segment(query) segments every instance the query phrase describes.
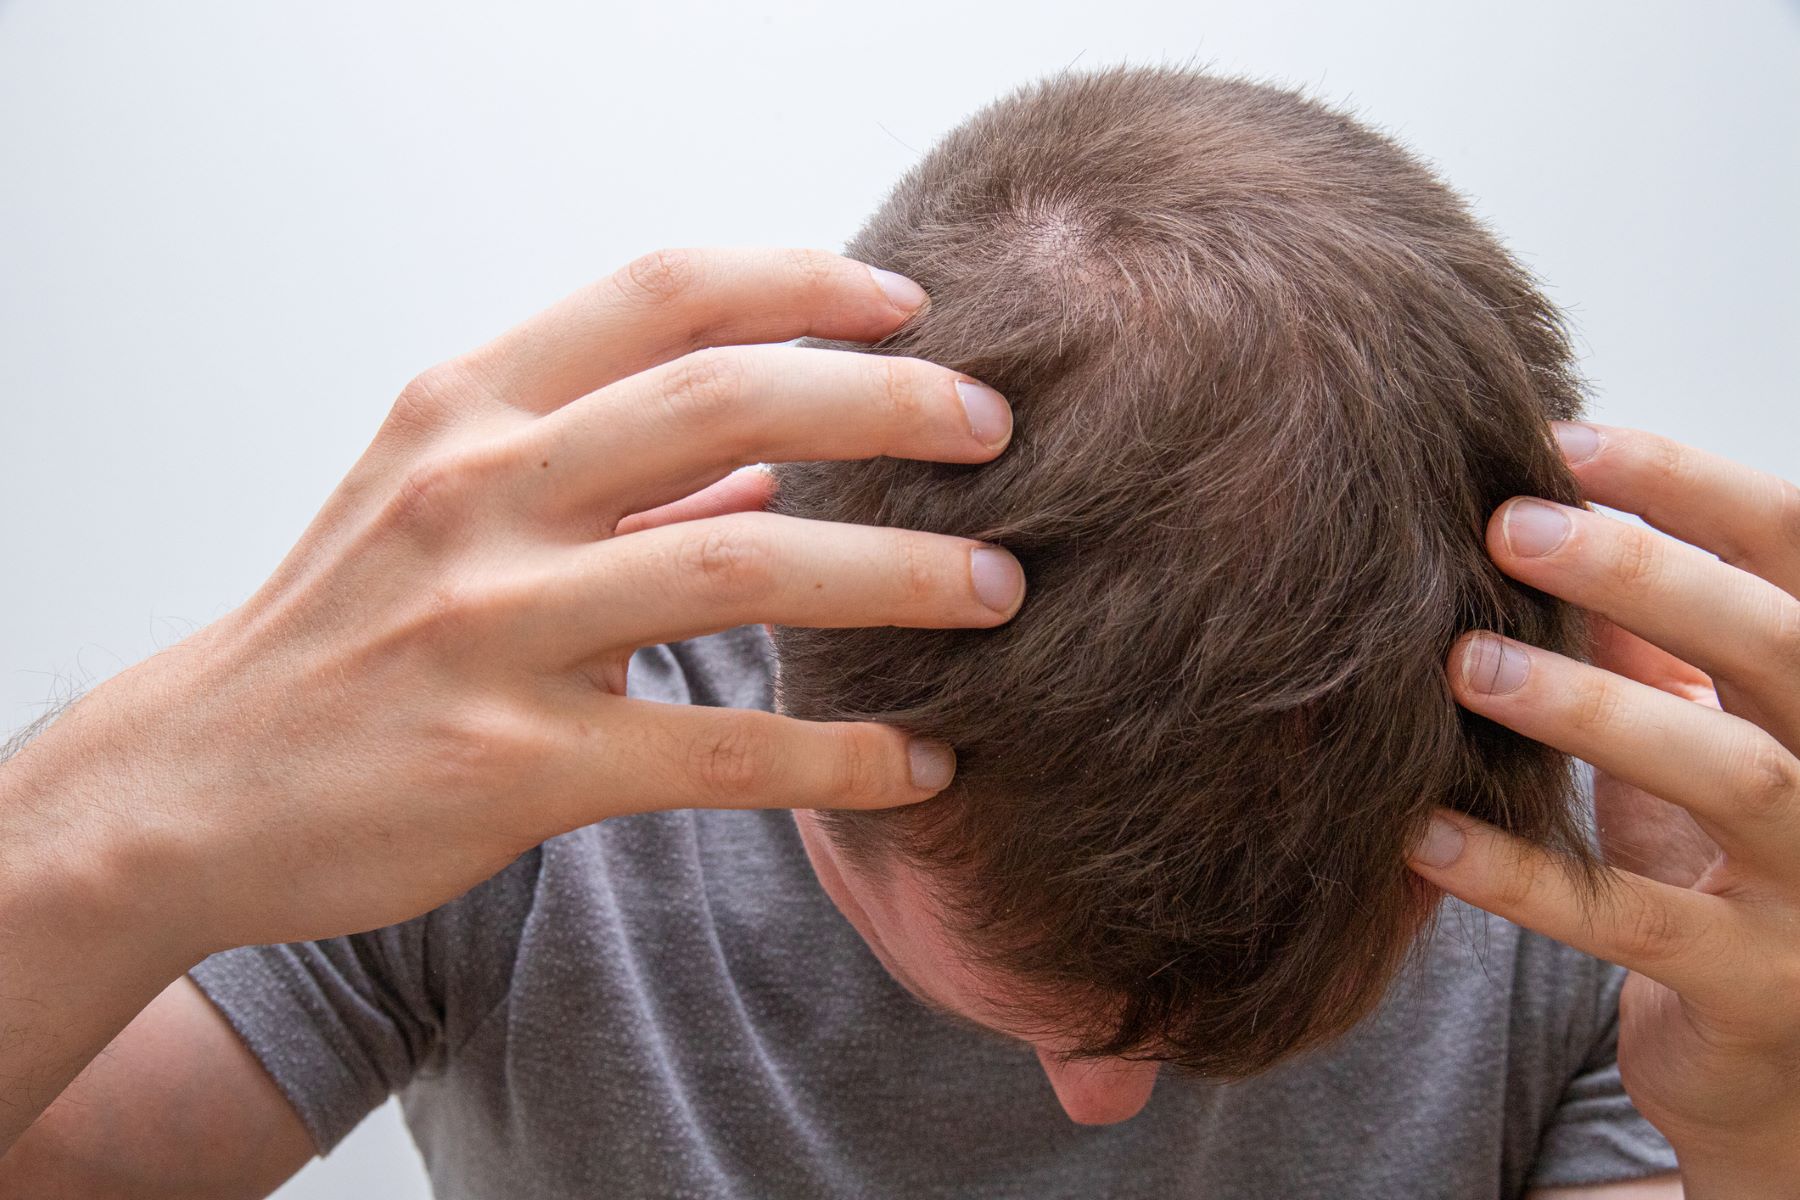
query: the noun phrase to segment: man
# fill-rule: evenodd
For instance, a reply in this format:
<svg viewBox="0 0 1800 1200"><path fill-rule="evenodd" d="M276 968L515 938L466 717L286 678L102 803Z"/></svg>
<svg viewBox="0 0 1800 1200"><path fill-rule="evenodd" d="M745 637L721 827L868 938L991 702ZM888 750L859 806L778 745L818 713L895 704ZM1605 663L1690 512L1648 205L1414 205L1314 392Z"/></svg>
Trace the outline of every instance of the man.
<svg viewBox="0 0 1800 1200"><path fill-rule="evenodd" d="M1496 639L1460 640L1446 685L1417 667L1482 618L1565 645L1567 613L1512 586L1471 553L1397 610L1406 595L1314 542L1315 579L1278 557L1333 501L1411 536L1382 542L1375 568L1427 561L1512 471L1552 496L1563 486L1541 424L1556 409L1558 342L1537 310L1410 308L1372 272L1361 285L1398 306L1400 349L1299 335L1359 327L1301 286L1286 310L1257 307L1259 263L1190 275L1243 337L1195 344L1228 357L1241 343L1263 357L1189 361L1219 373L1199 436L1161 454L1232 441L1259 418L1227 403L1247 377L1274 407L1447 400L1447 365L1493 387L1470 396L1468 444L1348 430L1320 491L1271 477L1269 541L1219 539L1225 587L1195 594L1233 604L1232 570L1293 586L1248 597L1295 646L1311 651L1358 635L1363 622L1318 643L1317 593L1391 626L1397 652L1309 676L1278 656L1215 698L1228 662L1168 679L1080 655L1100 641L1160 655L1143 615L1067 604L1084 573L1071 536L1122 485L1092 473L1059 477L1079 434L1126 412L1137 440L1171 430L1084 380L1085 410L1057 382L1107 358L1089 337L1105 314L1147 312L1142 262L1124 254L1091 198L1049 192L1008 208L1023 239L958 241L957 203L1049 148L1078 158L1094 143L981 133L1067 129L1044 115L1112 114L1120 154L1143 153L1147 186L1179 188L1152 130L1242 130L1246 113L1291 120L1321 177L1392 165L1365 134L1294 99L1176 72L1065 79L1011 101L956 144L995 171L923 169L911 194L944 201L910 226L931 291L833 256L657 255L410 387L364 458L272 580L238 612L88 697L7 766L17 1110L31 1116L110 1040L111 1047L19 1141L0 1176L22 1193L261 1195L398 1088L440 1195L1679 1195L1669 1144L1631 1107L1614 1060L1623 971L1471 908L1453 908L1381 997L1424 914L1400 859L1441 801L1531 840L1507 844L1490 823L1435 825L1413 860L1421 875L1648 971L1731 1028L1645 1093L1730 1073L1759 1106L1717 1097L1657 1109L1694 1187L1773 1195L1788 1094L1757 1065L1788 1026L1697 984L1697 953L1638 934L1631 915L1701 911L1607 875L1569 837L1559 758L1454 715L1446 696L1387 726L1427 757L1431 794L1307 795L1339 783L1296 749L1346 757L1367 748L1334 740L1367 677L1453 691L1455 700L1555 743L1509 696L1551 705L1535 679L1581 696L1603 672ZM698 344L951 337L961 290L982 268L1011 284L986 295L1010 305L955 356L993 383L1042 372L1019 405L1018 446L991 467L793 469L769 500L745 461L854 460L872 455L980 465L1005 446L1011 416L972 375L916 359L811 347L688 353ZM932 725L1022 691L1061 659L1009 649L1037 638L1073 646L1127 731L1109 739L1103 708L1078 746L992 720L951 767ZM1512 501L1490 549L1513 576L1580 592L1559 547L1606 543L1600 529L1530 540L1553 522ZM1441 209L1370 210L1356 189L1300 197L1361 214L1341 234L1411 219L1419 244L1484 251ZM1004 490L1060 477L1085 497L1040 530L1008 528ZM968 521L1002 544L904 528L936 491L969 503ZM1416 467L1422 488L1492 470L1466 513L1434 514L1392 464ZM1240 608L1179 606L1163 629L1191 654L1223 613L1252 645ZM1281 371L1326 366L1326 381L1365 365L1386 388L1291 391ZM1616 772L1620 733L1590 716L1564 746ZM1619 487L1630 439L1570 455ZM947 644L1003 674L945 682ZM915 809L829 821L756 806ZM802 515L812 506L868 504L881 526ZM1333 822L1283 840L1276 801ZM1320 406L1278 426L1290 439L1344 417ZM832 636L866 650L829 686ZM1748 959L1711 958L1710 975L1762 980ZM1162 788L1151 801L1094 787L1095 778ZM1007 738L1042 765L996 772ZM1721 762L1709 777L1746 796L1753 780ZM753 711L842 707L829 723Z"/></svg>

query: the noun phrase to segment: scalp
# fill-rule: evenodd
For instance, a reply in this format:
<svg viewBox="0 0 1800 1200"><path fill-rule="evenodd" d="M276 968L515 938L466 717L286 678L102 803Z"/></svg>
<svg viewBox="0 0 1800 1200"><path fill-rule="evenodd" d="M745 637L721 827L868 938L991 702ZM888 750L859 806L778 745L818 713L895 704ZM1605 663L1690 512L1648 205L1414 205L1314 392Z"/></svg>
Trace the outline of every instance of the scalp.
<svg viewBox="0 0 1800 1200"><path fill-rule="evenodd" d="M1006 394L1016 414L1010 449L980 467L885 459L781 465L775 508L798 516L957 533L1002 543L1024 563L1029 596L1012 622L990 630L777 629L780 706L805 718L885 720L956 745L959 774L945 795L910 810L829 818L839 847L873 865L897 854L933 873L970 954L1053 995L1107 997L1117 1020L1079 1035L1092 1053L1149 1052L1206 1073L1247 1074L1349 1025L1377 999L1425 923L1432 900L1401 860L1433 804L1447 804L1564 851L1591 870L1566 759L1457 708L1441 666L1457 633L1480 626L1578 655L1581 626L1568 608L1501 575L1481 549L1486 516L1512 493L1577 499L1544 420L1577 415L1582 400L1561 318L1507 252L1423 165L1383 135L1294 93L1174 68L1059 75L1006 97L947 136L896 187L847 252L920 281L933 303L874 352L916 355L974 375Z"/></svg>

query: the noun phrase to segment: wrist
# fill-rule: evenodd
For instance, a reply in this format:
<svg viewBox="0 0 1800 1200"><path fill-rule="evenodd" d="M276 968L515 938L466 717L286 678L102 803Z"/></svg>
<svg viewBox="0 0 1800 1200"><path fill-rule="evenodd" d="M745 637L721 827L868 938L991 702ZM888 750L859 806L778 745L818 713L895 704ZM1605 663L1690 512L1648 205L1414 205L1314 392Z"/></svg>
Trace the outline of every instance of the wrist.
<svg viewBox="0 0 1800 1200"><path fill-rule="evenodd" d="M0 1031L0 1077L5 1104L0 1104L0 1156L127 1024L191 964L166 923L139 898L120 852L104 836L108 806L95 802L91 782L70 786L71 777L50 767L51 756L28 751L0 765Z"/></svg>
<svg viewBox="0 0 1800 1200"><path fill-rule="evenodd" d="M166 903L170 872L159 870L142 838L132 838L130 824L118 818L119 805L132 803L125 781L96 766L108 757L94 748L82 749L73 729L51 730L0 766L0 908L11 931L21 939L48 939L59 956L85 958L88 968L127 978L173 980L206 954Z"/></svg>

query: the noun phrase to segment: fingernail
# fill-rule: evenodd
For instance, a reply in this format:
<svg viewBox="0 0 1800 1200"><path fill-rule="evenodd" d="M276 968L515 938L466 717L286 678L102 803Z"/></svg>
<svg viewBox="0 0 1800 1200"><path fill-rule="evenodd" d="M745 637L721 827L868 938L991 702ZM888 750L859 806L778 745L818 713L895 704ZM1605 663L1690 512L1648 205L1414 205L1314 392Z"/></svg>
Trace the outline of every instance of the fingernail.
<svg viewBox="0 0 1800 1200"><path fill-rule="evenodd" d="M1466 643L1462 656L1462 671L1465 684L1470 690L1488 694L1505 694L1518 689L1524 683L1529 671L1529 659L1525 653L1501 637L1484 634L1472 638Z"/></svg>
<svg viewBox="0 0 1800 1200"><path fill-rule="evenodd" d="M1597 452L1599 441L1598 431L1586 423L1552 422L1553 434L1566 461L1572 465L1586 461Z"/></svg>
<svg viewBox="0 0 1800 1200"><path fill-rule="evenodd" d="M955 753L947 744L920 738L913 738L908 747L909 768L913 784L920 789L938 792L948 785L955 772Z"/></svg>
<svg viewBox="0 0 1800 1200"><path fill-rule="evenodd" d="M1441 869L1450 866L1460 855L1464 846L1465 836L1461 829L1445 818L1434 814L1426 832L1415 845L1409 857L1425 866Z"/></svg>
<svg viewBox="0 0 1800 1200"><path fill-rule="evenodd" d="M977 546L971 551L971 573L974 590L983 604L997 612L1011 614L1020 603L1024 585L1023 568L1010 553L997 547Z"/></svg>
<svg viewBox="0 0 1800 1200"><path fill-rule="evenodd" d="M1009 441L1012 428L1012 416L1010 407L996 390L973 380L959 380L955 385L964 409L971 433L984 447L997 448Z"/></svg>
<svg viewBox="0 0 1800 1200"><path fill-rule="evenodd" d="M1559 507L1534 499L1520 499L1509 503L1502 521L1502 534L1509 549L1516 555L1523 557L1536 557L1549 554L1563 543L1571 529L1569 518Z"/></svg>
<svg viewBox="0 0 1800 1200"><path fill-rule="evenodd" d="M897 308L904 312L910 313L924 304L928 296L920 285L903 275L870 266L869 270L889 301Z"/></svg>

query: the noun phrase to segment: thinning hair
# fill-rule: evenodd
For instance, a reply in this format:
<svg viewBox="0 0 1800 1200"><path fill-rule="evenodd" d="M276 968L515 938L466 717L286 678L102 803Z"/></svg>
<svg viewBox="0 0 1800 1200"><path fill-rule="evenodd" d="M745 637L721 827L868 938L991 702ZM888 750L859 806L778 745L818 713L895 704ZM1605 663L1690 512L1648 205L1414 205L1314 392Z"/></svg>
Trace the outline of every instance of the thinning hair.
<svg viewBox="0 0 1800 1200"><path fill-rule="evenodd" d="M931 305L872 352L923 357L993 384L1015 408L1013 443L994 463L955 465L892 459L781 464L773 510L810 518L956 533L1003 544L1024 564L1029 592L1014 620L993 630L776 628L778 708L805 719L877 719L951 742L960 757L955 783L932 801L891 812L827 814L824 828L840 851L875 871L902 860L923 871L969 959L1025 985L1018 1018L1076 1040L1077 1054L1153 1057L1205 1075L1244 1076L1342 1032L1373 1008L1431 920L1438 895L1404 866L1404 851L1440 803L1559 851L1590 884L1598 876L1567 758L1457 707L1443 662L1458 633L1483 627L1579 657L1584 630L1572 608L1500 574L1482 548L1486 518L1514 493L1579 502L1545 420L1578 416L1582 395L1563 321L1521 267L1420 161L1379 133L1298 93L1178 68L1122 68L1060 75L1008 95L951 132L903 178L845 253L920 281Z"/></svg>

